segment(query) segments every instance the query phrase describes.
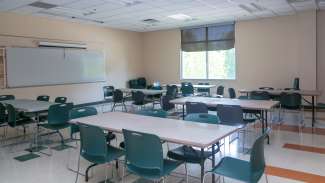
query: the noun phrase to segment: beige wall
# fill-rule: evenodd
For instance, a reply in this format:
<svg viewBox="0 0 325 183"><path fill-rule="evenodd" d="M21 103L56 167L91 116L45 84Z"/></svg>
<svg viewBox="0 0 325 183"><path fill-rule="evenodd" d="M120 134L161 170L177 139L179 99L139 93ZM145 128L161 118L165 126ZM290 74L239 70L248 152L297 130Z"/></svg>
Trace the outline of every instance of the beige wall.
<svg viewBox="0 0 325 183"><path fill-rule="evenodd" d="M325 17L325 11L319 11L317 14L317 89L323 91L323 93L321 97L320 96L319 101L325 103L325 21L324 23Z"/></svg>
<svg viewBox="0 0 325 183"><path fill-rule="evenodd" d="M86 43L90 49L100 50L106 53L106 67L108 82L104 83L65 85L42 87L36 87L13 89L4 89L0 90L0 94L13 94L20 98L34 98L38 95L43 94L48 94L53 98L56 96L67 96L69 100L78 103L102 100L102 86L106 84L113 85L117 87L125 87L126 81L132 78L142 76L143 71L142 62L142 40L141 33L105 28L95 26L44 18L1 13L0 16L0 46L35 47L38 40L53 40L79 42Z"/></svg>
<svg viewBox="0 0 325 183"><path fill-rule="evenodd" d="M217 84L222 84L227 87L244 88L256 88L260 86L272 86L278 88L291 87L293 78L297 77L301 77L301 88L316 88L316 12L304 12L297 15L271 18L249 21L236 22L236 44L237 70L237 78L235 81L217 80L210 81L210 83ZM145 33L143 35L144 66L145 76L152 81L159 80L163 83L171 83L180 82L180 30L176 30L160 31Z"/></svg>

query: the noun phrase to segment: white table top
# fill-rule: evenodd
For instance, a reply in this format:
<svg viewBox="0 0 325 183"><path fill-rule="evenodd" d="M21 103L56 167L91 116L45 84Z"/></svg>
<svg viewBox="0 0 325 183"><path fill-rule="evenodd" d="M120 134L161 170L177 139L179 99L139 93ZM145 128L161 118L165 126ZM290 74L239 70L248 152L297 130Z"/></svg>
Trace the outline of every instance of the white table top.
<svg viewBox="0 0 325 183"><path fill-rule="evenodd" d="M13 105L13 107L19 110L26 112L34 113L35 112L43 112L48 110L51 105L55 104L57 103L51 102L41 101L25 99L17 99L13 100L8 100L0 101L0 102L5 104L9 104Z"/></svg>
<svg viewBox="0 0 325 183"><path fill-rule="evenodd" d="M170 101L170 103L183 105L187 102L199 102L204 103L210 107L214 107L218 105L218 104L229 105L238 105L246 109L248 109L269 110L276 106L279 102L278 101L266 100L242 100L238 99L222 98L202 97L186 97L182 98L178 98Z"/></svg>
<svg viewBox="0 0 325 183"><path fill-rule="evenodd" d="M138 89L124 88L120 88L122 89L118 89L125 93L129 93L139 91L143 92L146 95L153 95L162 94L167 91L165 90L161 90L145 89Z"/></svg>
<svg viewBox="0 0 325 183"><path fill-rule="evenodd" d="M210 146L216 143L220 140L229 135L237 131L239 128L229 126L198 123L172 119L164 118L153 117L127 113L117 112L107 112L109 113L98 114L98 115L75 119L70 122L75 123L79 123L91 125L99 127L106 130L115 132L122 133L122 129L126 129L146 133L155 134L163 140L174 143L192 146L201 148L205 148Z"/></svg>
<svg viewBox="0 0 325 183"><path fill-rule="evenodd" d="M271 94L275 95L279 95L283 92L288 93L298 93L304 96L319 96L321 95L321 91L315 90L287 90L281 89L267 90L255 89L257 90L242 89L238 91L241 93L251 93L253 91L265 91L270 93Z"/></svg>
<svg viewBox="0 0 325 183"><path fill-rule="evenodd" d="M194 84L193 86L194 88L207 89L216 87L216 85L198 85ZM181 87L181 84L168 84L171 86L172 85L176 85L177 87ZM163 87L166 87L168 85L163 85Z"/></svg>

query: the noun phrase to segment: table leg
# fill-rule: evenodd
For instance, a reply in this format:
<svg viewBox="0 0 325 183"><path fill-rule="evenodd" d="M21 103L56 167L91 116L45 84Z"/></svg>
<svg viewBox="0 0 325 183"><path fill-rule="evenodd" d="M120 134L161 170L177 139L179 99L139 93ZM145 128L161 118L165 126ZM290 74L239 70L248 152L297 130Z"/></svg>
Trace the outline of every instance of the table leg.
<svg viewBox="0 0 325 183"><path fill-rule="evenodd" d="M268 112L269 111L265 110L265 124L266 128L264 129L267 129L263 131L265 132L268 128ZM270 144L270 138L268 134L267 137L267 144Z"/></svg>
<svg viewBox="0 0 325 183"><path fill-rule="evenodd" d="M312 96L312 127L314 127L316 119L315 121L315 108L316 110L315 105L315 96Z"/></svg>
<svg viewBox="0 0 325 183"><path fill-rule="evenodd" d="M213 144L212 147L212 170L215 166L215 144ZM215 183L215 174L212 174L212 183Z"/></svg>
<svg viewBox="0 0 325 183"><path fill-rule="evenodd" d="M204 171L204 150L205 149L201 148L201 160L200 164L201 168L201 183L203 183Z"/></svg>

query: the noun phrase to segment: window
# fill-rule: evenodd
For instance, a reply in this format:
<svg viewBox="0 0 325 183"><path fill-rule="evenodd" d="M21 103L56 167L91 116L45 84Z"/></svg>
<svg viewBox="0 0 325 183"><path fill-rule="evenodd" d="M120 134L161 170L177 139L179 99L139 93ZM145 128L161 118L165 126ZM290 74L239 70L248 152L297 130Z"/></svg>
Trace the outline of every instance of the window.
<svg viewBox="0 0 325 183"><path fill-rule="evenodd" d="M216 25L212 26L188 29L181 30L182 41L181 62L181 79L227 79L232 80L236 79L236 63L234 43L235 43L234 28L234 24L227 24L223 25Z"/></svg>

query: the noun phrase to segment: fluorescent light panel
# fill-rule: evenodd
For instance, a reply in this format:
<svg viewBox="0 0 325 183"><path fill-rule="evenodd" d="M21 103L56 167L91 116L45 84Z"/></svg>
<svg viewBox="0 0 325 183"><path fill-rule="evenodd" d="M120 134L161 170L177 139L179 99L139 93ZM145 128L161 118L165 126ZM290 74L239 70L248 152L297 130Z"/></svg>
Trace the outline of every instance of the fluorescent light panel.
<svg viewBox="0 0 325 183"><path fill-rule="evenodd" d="M177 20L188 20L193 19L189 16L184 14L176 14L172 15L170 15L167 17Z"/></svg>

